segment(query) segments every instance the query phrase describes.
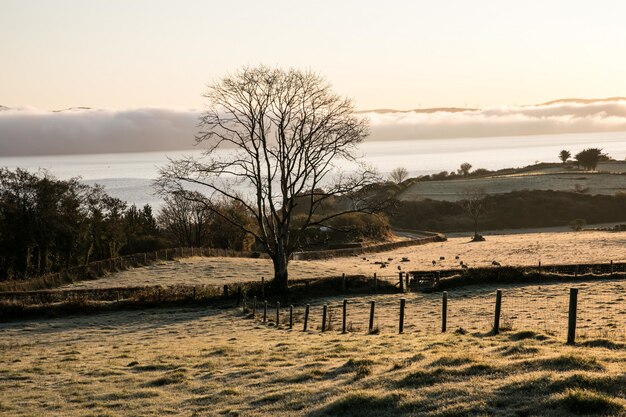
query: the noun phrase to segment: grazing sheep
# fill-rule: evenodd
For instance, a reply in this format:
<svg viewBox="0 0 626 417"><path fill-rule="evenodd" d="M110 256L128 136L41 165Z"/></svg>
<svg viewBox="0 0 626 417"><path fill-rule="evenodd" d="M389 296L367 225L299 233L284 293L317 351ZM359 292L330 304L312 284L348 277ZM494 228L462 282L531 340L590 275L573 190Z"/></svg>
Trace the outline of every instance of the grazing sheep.
<svg viewBox="0 0 626 417"><path fill-rule="evenodd" d="M439 260L441 261L445 260L445 257L444 256L440 256Z"/></svg>
<svg viewBox="0 0 626 417"><path fill-rule="evenodd" d="M456 260L459 260L460 258L459 254L458 256L457 254L455 257Z"/></svg>
<svg viewBox="0 0 626 417"><path fill-rule="evenodd" d="M398 264L397 268L400 272L402 269L403 268L399 265Z"/></svg>
<svg viewBox="0 0 626 417"><path fill-rule="evenodd" d="M392 260L393 262L393 258L388 258L387 261L391 262Z"/></svg>
<svg viewBox="0 0 626 417"><path fill-rule="evenodd" d="M462 264L461 266L463 269L467 269L470 267L466 264Z"/></svg>
<svg viewBox="0 0 626 417"><path fill-rule="evenodd" d="M437 262L434 260L432 260L432 265L435 266L436 266Z"/></svg>
<svg viewBox="0 0 626 417"><path fill-rule="evenodd" d="M492 263L493 266L500 266L502 265L498 262L494 260Z"/></svg>
<svg viewBox="0 0 626 417"><path fill-rule="evenodd" d="M403 257L400 262L408 262L410 261L408 257Z"/></svg>
<svg viewBox="0 0 626 417"><path fill-rule="evenodd" d="M464 262L462 261L460 261L460 265L463 266L464 264Z"/></svg>

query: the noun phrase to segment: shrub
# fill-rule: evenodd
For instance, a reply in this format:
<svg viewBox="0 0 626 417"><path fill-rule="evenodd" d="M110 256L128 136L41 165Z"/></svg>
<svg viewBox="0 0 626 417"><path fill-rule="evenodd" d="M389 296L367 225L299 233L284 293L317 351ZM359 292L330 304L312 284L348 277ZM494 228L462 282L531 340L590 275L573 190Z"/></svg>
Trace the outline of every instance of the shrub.
<svg viewBox="0 0 626 417"><path fill-rule="evenodd" d="M586 221L583 219L573 219L569 224L570 228L574 231L581 231L586 225Z"/></svg>

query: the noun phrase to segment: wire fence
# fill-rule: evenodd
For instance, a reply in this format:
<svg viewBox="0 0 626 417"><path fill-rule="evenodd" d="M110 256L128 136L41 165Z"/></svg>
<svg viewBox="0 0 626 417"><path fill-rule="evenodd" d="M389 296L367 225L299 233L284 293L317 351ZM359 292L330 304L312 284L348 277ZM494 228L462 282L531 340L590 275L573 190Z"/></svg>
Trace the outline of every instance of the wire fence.
<svg viewBox="0 0 626 417"><path fill-rule="evenodd" d="M601 282L579 283L577 287L577 304L574 313L575 327L571 328L571 289L560 285L507 286L501 289L501 302L497 313L497 290L480 288L439 293L412 293L346 297L333 296L311 301L308 305L308 318L306 305L287 305L246 296L242 306L247 316L270 326L297 331L305 331L314 332L399 333L422 333L431 334L447 331L488 335L497 332L506 332L521 338L550 336L565 341L573 330L578 340L595 339L605 339L613 341L626 341L626 282L618 280ZM344 302L346 311L344 320Z"/></svg>

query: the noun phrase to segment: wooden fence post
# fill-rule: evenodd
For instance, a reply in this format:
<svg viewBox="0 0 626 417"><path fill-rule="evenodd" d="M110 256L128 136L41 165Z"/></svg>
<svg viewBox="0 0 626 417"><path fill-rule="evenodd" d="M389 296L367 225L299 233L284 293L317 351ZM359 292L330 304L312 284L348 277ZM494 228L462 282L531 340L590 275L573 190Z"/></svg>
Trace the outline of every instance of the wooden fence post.
<svg viewBox="0 0 626 417"><path fill-rule="evenodd" d="M402 334L404 329L404 321L405 303L406 301L403 297L400 301L399 330L399 334Z"/></svg>
<svg viewBox="0 0 626 417"><path fill-rule="evenodd" d="M262 275L261 282L261 293L263 294L261 294L264 299L265 295L265 281L263 276Z"/></svg>
<svg viewBox="0 0 626 417"><path fill-rule="evenodd" d="M342 292L344 292L345 294L346 288L346 280L345 273L342 273Z"/></svg>
<svg viewBox="0 0 626 417"><path fill-rule="evenodd" d="M289 314L289 329L291 330L293 327L293 305L290 305Z"/></svg>
<svg viewBox="0 0 626 417"><path fill-rule="evenodd" d="M263 319L263 323L266 323L267 321L267 309L268 303L265 299L264 304Z"/></svg>
<svg viewBox="0 0 626 417"><path fill-rule="evenodd" d="M499 334L500 320L501 306L502 294L502 290L498 289L496 293L495 315L494 317L493 334L495 335Z"/></svg>
<svg viewBox="0 0 626 417"><path fill-rule="evenodd" d="M405 288L406 292L409 292L409 273L407 273L409 272L405 273Z"/></svg>
<svg viewBox="0 0 626 417"><path fill-rule="evenodd" d="M569 307L568 324L567 344L571 345L575 344L576 329L577 313L577 302L578 288L571 288L570 291Z"/></svg>
<svg viewBox="0 0 626 417"><path fill-rule="evenodd" d="M277 301L276 304L276 327L279 327L280 323L280 302Z"/></svg>
<svg viewBox="0 0 626 417"><path fill-rule="evenodd" d="M374 290L377 291L377 282L378 282L377 278L377 274L378 273L374 272Z"/></svg>
<svg viewBox="0 0 626 417"><path fill-rule="evenodd" d="M326 328L327 314L327 305L325 304L323 305L322 324L322 332L325 332Z"/></svg>
<svg viewBox="0 0 626 417"><path fill-rule="evenodd" d="M399 272L399 286L400 292L404 292L403 275L403 273L401 272Z"/></svg>
<svg viewBox="0 0 626 417"><path fill-rule="evenodd" d="M445 290L442 294L442 321L441 330L444 334L447 330L447 314L448 294Z"/></svg>
<svg viewBox="0 0 626 417"><path fill-rule="evenodd" d="M374 323L375 305L375 301L371 301L370 304L370 310L369 323L368 332L370 335L373 331Z"/></svg>
<svg viewBox="0 0 626 417"><path fill-rule="evenodd" d="M613 264L613 260L611 260L610 263L610 275L613 276L614 269Z"/></svg>
<svg viewBox="0 0 626 417"><path fill-rule="evenodd" d="M309 314L310 306L309 304L306 304L305 309L304 323L303 328L303 332L306 332L307 330Z"/></svg>
<svg viewBox="0 0 626 417"><path fill-rule="evenodd" d="M342 312L342 333L344 334L346 333L346 329L347 311L347 299L344 299L343 301Z"/></svg>

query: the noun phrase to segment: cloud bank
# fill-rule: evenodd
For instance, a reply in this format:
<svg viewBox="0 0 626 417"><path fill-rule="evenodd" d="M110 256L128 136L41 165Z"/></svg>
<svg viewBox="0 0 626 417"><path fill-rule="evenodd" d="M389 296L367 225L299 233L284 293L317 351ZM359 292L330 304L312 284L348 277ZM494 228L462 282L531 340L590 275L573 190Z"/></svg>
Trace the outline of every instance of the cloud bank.
<svg viewBox="0 0 626 417"><path fill-rule="evenodd" d="M51 112L28 108L13 109L0 106L0 156L48 155L61 154L161 151L192 149L200 112L196 110L157 108L110 110L78 108L59 112ZM365 112L371 123L371 135L369 140L395 140L506 136L571 133L586 133L616 131L626 131L626 99L588 102L562 101L544 105L495 107L478 110L453 111Z"/></svg>
<svg viewBox="0 0 626 417"><path fill-rule="evenodd" d="M589 133L611 131L626 131L626 101L601 101L590 103L582 103L570 102L531 106L508 106L483 109L452 112L421 112L367 113L372 126L371 140L408 139L509 136L572 133Z"/></svg>
<svg viewBox="0 0 626 417"><path fill-rule="evenodd" d="M46 155L154 151L189 149L193 148L199 113L198 111L160 108L151 108L120 110L108 110L77 108L58 112L42 111L30 108L12 109L0 110L0 156Z"/></svg>

